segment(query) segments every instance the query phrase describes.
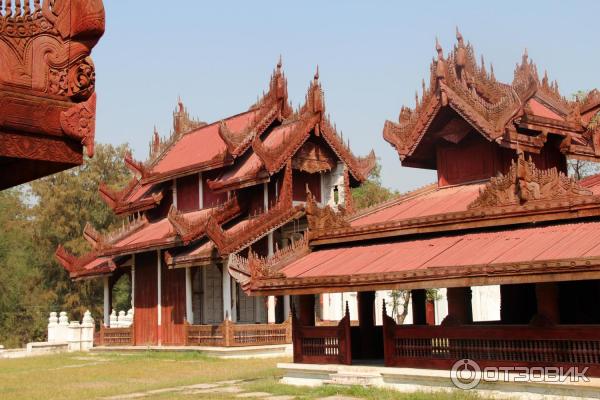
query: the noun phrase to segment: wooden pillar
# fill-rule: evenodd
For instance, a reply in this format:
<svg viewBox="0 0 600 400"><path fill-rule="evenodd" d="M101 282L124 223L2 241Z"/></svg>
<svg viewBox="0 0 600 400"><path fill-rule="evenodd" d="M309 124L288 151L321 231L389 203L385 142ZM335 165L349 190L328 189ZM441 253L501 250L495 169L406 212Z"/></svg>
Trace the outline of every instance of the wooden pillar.
<svg viewBox="0 0 600 400"><path fill-rule="evenodd" d="M500 315L502 324L528 324L533 316L536 312L536 299L535 288L533 284L509 284L500 286L501 302Z"/></svg>
<svg viewBox="0 0 600 400"><path fill-rule="evenodd" d="M472 306L471 301L472 295L470 287L461 287L457 288L447 288L448 312L447 320L460 324L472 324L473 320L472 313Z"/></svg>
<svg viewBox="0 0 600 400"><path fill-rule="evenodd" d="M549 323L556 324L560 323L560 318L558 298L558 287L556 283L552 282L540 283L535 284L535 289L537 304L537 316L542 318Z"/></svg>
<svg viewBox="0 0 600 400"><path fill-rule="evenodd" d="M222 268L222 276L223 298L223 314L224 320L228 319L231 320L232 316L232 310L231 301L232 297L231 292L231 279L224 265Z"/></svg>
<svg viewBox="0 0 600 400"><path fill-rule="evenodd" d="M157 331L158 345L160 346L162 343L162 327L161 329L162 323L162 264L161 251L157 249L157 325L158 327Z"/></svg>
<svg viewBox="0 0 600 400"><path fill-rule="evenodd" d="M275 323L276 321L276 316L275 312L276 304L276 300L275 296L268 296L267 301L267 322L270 323Z"/></svg>
<svg viewBox="0 0 600 400"><path fill-rule="evenodd" d="M135 312L135 260L136 258L134 253L132 256L131 278L131 307Z"/></svg>
<svg viewBox="0 0 600 400"><path fill-rule="evenodd" d="M110 285L109 281L111 277L107 275L103 277L104 293L104 307L103 311L104 323L105 326L109 326L110 322L111 303L110 294Z"/></svg>
<svg viewBox="0 0 600 400"><path fill-rule="evenodd" d="M194 324L193 312L192 301L192 282L191 271L192 273L191 267L185 267L185 291L186 297L185 295L186 303L186 319L189 324Z"/></svg>
<svg viewBox="0 0 600 400"><path fill-rule="evenodd" d="M290 296L288 295L284 295L283 298L283 309L284 315L283 317L284 321L287 320L290 315Z"/></svg>
<svg viewBox="0 0 600 400"><path fill-rule="evenodd" d="M426 299L426 289L416 289L411 291L413 325L423 325L427 324Z"/></svg>
<svg viewBox="0 0 600 400"><path fill-rule="evenodd" d="M375 316L375 292L357 292L357 302L360 338L359 343L359 349L353 344L352 355L353 358L361 358L363 359L376 358L376 350L377 344L373 342L374 338Z"/></svg>
<svg viewBox="0 0 600 400"><path fill-rule="evenodd" d="M299 301L299 321L302 326L315 326L315 296L311 294L312 295L300 295L298 299Z"/></svg>

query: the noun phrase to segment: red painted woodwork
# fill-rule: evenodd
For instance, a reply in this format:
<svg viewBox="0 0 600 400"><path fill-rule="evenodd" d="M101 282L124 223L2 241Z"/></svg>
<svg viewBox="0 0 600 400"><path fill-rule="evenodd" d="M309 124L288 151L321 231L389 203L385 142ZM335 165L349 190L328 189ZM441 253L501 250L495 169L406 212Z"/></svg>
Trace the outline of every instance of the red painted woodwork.
<svg viewBox="0 0 600 400"><path fill-rule="evenodd" d="M185 268L169 269L163 266L162 271L162 285L161 289L162 293L161 300L162 315L161 319L161 343L164 345L184 345L186 340L185 329L184 325L185 321L186 303L185 272Z"/></svg>
<svg viewBox="0 0 600 400"><path fill-rule="evenodd" d="M411 290L411 299L413 322L414 325L423 325L427 323L426 306L426 290L422 289Z"/></svg>
<svg viewBox="0 0 600 400"><path fill-rule="evenodd" d="M293 314L292 324L293 359L294 363L335 364L341 364L350 365L352 362L352 356L351 329L349 312L344 317L337 326L304 326Z"/></svg>
<svg viewBox="0 0 600 400"><path fill-rule="evenodd" d="M315 326L315 296L311 294L309 295L302 295L298 297L299 303L299 321L302 326Z"/></svg>
<svg viewBox="0 0 600 400"><path fill-rule="evenodd" d="M95 117L96 106L94 65L90 56L92 50L104 32L105 16L102 0L40 1L29 1L0 2L0 99L0 170L12 172L0 174L0 190L82 164L83 146L87 151L87 155L92 158L94 151Z"/></svg>
<svg viewBox="0 0 600 400"><path fill-rule="evenodd" d="M539 283L535 284L536 299L537 305L537 315L545 320L544 322L556 324L560 323L560 318L558 296L558 288L557 283L553 282L547 283Z"/></svg>
<svg viewBox="0 0 600 400"><path fill-rule="evenodd" d="M136 345L158 345L158 339L157 284L157 256L156 252L149 252L136 255L135 294L134 330L135 342Z"/></svg>
<svg viewBox="0 0 600 400"><path fill-rule="evenodd" d="M199 209L199 174L193 174L180 178L176 178L177 209L184 212L187 211L191 211Z"/></svg>
<svg viewBox="0 0 600 400"><path fill-rule="evenodd" d="M306 193L307 185L309 190L310 190L316 201L321 202L321 177L319 173L310 174L306 172L295 170L293 170L293 201L306 201Z"/></svg>
<svg viewBox="0 0 600 400"><path fill-rule="evenodd" d="M435 317L435 302L432 300L427 299L426 304L426 324L429 325L434 325L436 324Z"/></svg>
<svg viewBox="0 0 600 400"><path fill-rule="evenodd" d="M485 179L494 176L499 172L505 173L508 169L514 153L513 152L502 148L495 143L486 140L476 133L470 133L463 140L456 144L441 140L436 149L437 160L438 182L439 186L453 185L473 181Z"/></svg>
<svg viewBox="0 0 600 400"><path fill-rule="evenodd" d="M458 323L469 324L473 322L472 309L472 292L470 287L460 287L456 288L447 288L448 314L443 323L448 322L454 324Z"/></svg>
<svg viewBox="0 0 600 400"><path fill-rule="evenodd" d="M600 327L596 325L590 326L570 326L534 327L526 325L508 326L425 326L397 325L392 318L385 315L383 323L384 337L384 361L386 367L408 367L448 369L459 359L467 358L475 361L482 367L522 366L563 367L567 368L577 365L590 367L588 372L592 376L600 376Z"/></svg>
<svg viewBox="0 0 600 400"><path fill-rule="evenodd" d="M219 175L219 171L209 171L203 173L203 208L209 208L214 207L218 205L223 204L227 201L227 192L217 193L210 189L207 180L213 180Z"/></svg>

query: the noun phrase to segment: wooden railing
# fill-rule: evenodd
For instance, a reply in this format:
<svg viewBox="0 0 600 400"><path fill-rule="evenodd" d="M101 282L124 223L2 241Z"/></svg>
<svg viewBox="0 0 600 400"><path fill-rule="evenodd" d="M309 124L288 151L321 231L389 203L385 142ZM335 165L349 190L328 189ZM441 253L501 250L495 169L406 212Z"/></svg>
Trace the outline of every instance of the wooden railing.
<svg viewBox="0 0 600 400"><path fill-rule="evenodd" d="M294 363L300 363L333 364L351 364L351 345L350 318L348 312L337 326L301 326L298 320L294 316L292 319L293 345Z"/></svg>
<svg viewBox="0 0 600 400"><path fill-rule="evenodd" d="M97 343L103 346L127 346L134 345L134 326L132 325L126 328L108 328L101 324L100 330Z"/></svg>
<svg viewBox="0 0 600 400"><path fill-rule="evenodd" d="M540 366L557 367L586 366L590 367L590 374L597 375L600 371L600 326L595 325L583 326L572 326L562 325L543 327L510 325L448 326L424 326L396 325L393 319L385 315L384 320L384 357L386 366L409 367L448 368L459 359L472 359L482 367L489 366Z"/></svg>
<svg viewBox="0 0 600 400"><path fill-rule="evenodd" d="M186 345L203 346L220 346L229 347L244 346L285 344L292 342L291 321L288 320L280 324L237 324L226 319L222 324L214 325L185 325L186 333Z"/></svg>

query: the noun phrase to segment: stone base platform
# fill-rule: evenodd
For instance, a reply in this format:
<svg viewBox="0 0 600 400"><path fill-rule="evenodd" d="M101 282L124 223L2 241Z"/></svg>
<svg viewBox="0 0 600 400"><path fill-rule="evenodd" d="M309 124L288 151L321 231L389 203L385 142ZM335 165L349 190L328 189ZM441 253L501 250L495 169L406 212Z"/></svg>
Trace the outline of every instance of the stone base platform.
<svg viewBox="0 0 600 400"><path fill-rule="evenodd" d="M318 386L331 384L340 385L356 385L391 389L406 393L419 392L462 391L453 385L449 370L418 369L408 368L391 368L375 366L354 366L338 365L281 363L277 365L284 373L281 383L300 386ZM494 381L482 380L475 389L466 390L485 397L509 399L567 400L600 399L600 378L589 378L589 382L580 382L572 383L568 381L560 383L548 382L527 382L519 383L501 378Z"/></svg>
<svg viewBox="0 0 600 400"><path fill-rule="evenodd" d="M200 352L206 355L226 359L270 358L283 357L291 357L292 353L292 344L284 344L282 345L246 346L242 347L223 347L201 346L102 346L94 347L89 351L96 352L137 352L152 351L175 352Z"/></svg>

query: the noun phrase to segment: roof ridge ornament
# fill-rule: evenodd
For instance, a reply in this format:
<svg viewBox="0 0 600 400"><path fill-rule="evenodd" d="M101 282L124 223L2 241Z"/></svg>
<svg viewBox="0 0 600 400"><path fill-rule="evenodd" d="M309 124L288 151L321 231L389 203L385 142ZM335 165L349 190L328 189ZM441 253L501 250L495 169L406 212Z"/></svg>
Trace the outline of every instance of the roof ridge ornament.
<svg viewBox="0 0 600 400"><path fill-rule="evenodd" d="M563 199L571 199L583 196L592 196L593 192L581 186L579 182L559 171L555 167L550 169L538 169L530 157L526 160L522 152L516 160L512 161L509 171L505 175L500 173L497 177L492 177L485 187L481 189L478 197L468 207L469 209L515 205L522 205L531 201L539 201Z"/></svg>

